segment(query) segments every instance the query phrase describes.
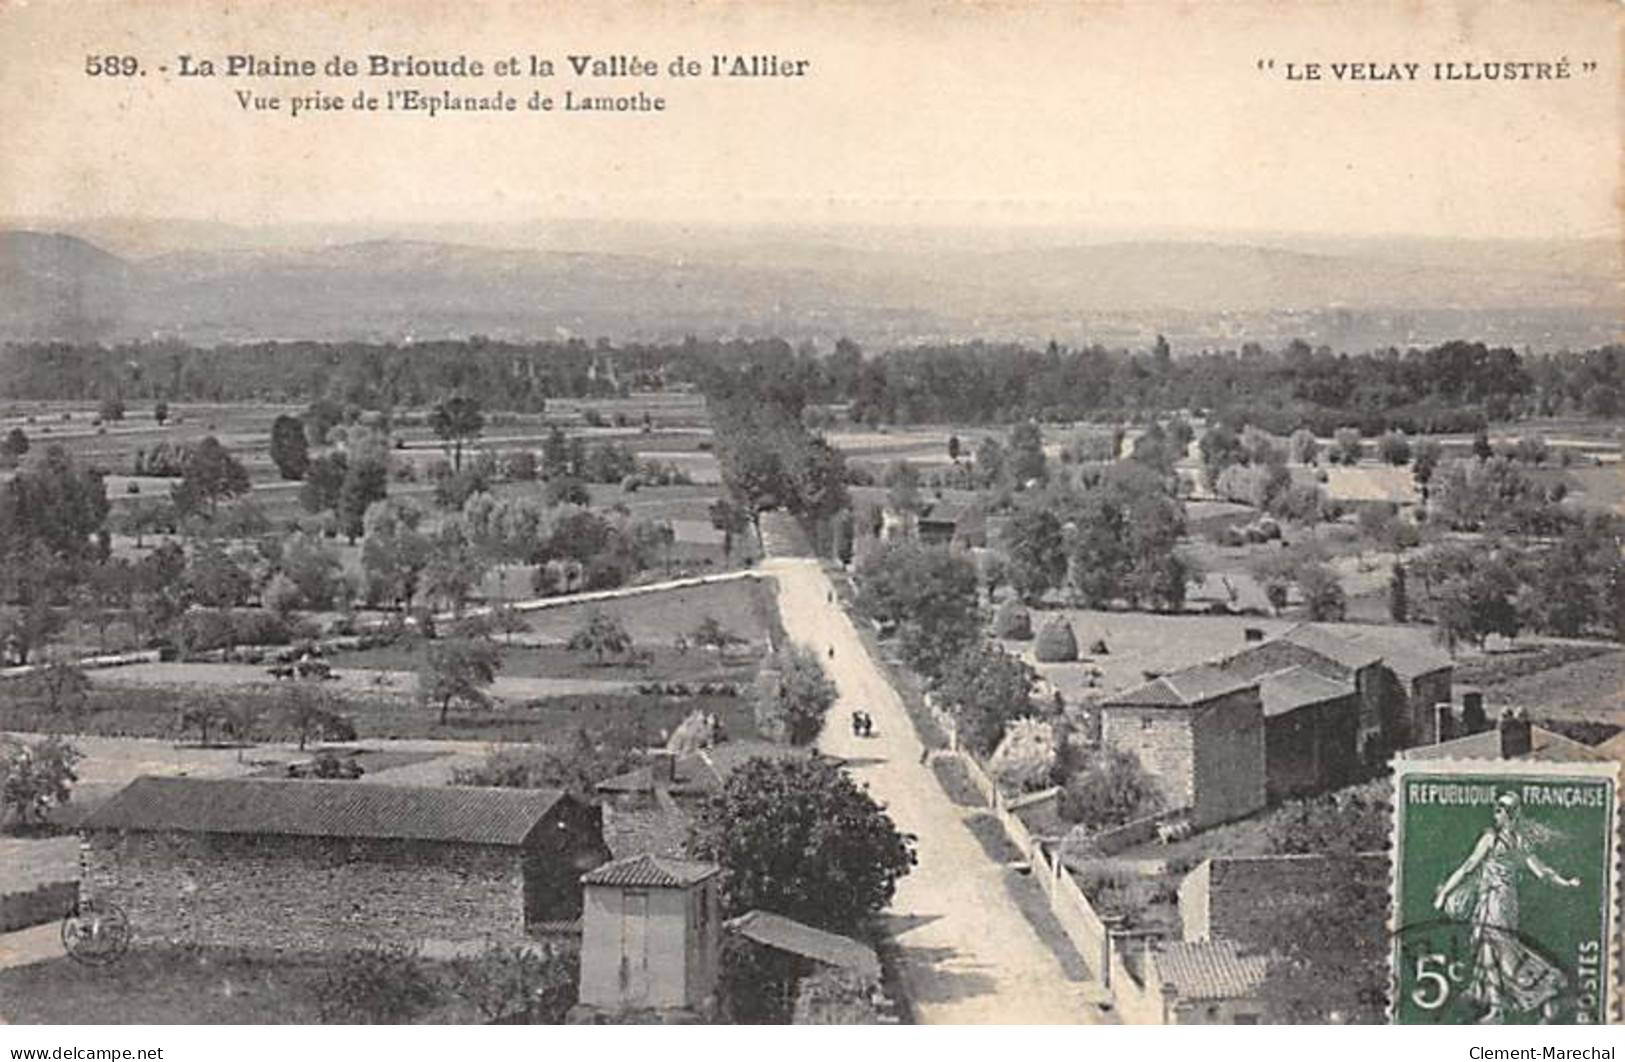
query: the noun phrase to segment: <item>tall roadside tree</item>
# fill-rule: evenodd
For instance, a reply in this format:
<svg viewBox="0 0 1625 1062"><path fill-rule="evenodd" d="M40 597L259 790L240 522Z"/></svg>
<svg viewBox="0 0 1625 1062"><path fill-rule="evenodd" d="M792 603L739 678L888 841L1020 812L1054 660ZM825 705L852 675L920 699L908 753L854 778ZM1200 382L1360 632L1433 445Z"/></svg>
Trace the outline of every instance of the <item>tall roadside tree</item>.
<svg viewBox="0 0 1625 1062"><path fill-rule="evenodd" d="M702 806L689 843L695 857L717 861L726 870L724 904L729 917L763 909L835 932L851 932L891 901L897 881L916 864L913 839L901 834L879 804L834 764L814 757L798 757L750 759L730 776L722 791Z"/></svg>
<svg viewBox="0 0 1625 1062"><path fill-rule="evenodd" d="M460 471L464 445L479 436L484 431L485 419L479 400L465 395L455 394L441 401L430 414L429 425L436 435L447 443L452 449L454 470Z"/></svg>
<svg viewBox="0 0 1625 1062"><path fill-rule="evenodd" d="M439 708L439 725L446 726L451 706L459 703L473 709L486 709L491 702L486 690L494 682L501 665L499 648L487 639L475 637L429 641L417 678L418 696L425 703Z"/></svg>
<svg viewBox="0 0 1625 1062"><path fill-rule="evenodd" d="M865 556L857 571L859 609L877 622L895 625L899 630L903 655L909 666L928 678L935 679L954 658L980 638L977 568L967 555L939 546L925 546L911 542L889 542Z"/></svg>

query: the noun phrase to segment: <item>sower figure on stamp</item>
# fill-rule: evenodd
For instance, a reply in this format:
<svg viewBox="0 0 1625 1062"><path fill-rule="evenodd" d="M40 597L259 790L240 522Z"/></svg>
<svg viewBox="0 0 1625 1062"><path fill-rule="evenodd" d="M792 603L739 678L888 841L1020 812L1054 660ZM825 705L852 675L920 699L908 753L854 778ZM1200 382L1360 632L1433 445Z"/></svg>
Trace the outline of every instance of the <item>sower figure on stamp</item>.
<svg viewBox="0 0 1625 1062"><path fill-rule="evenodd" d="M1469 921L1473 963L1466 994L1487 1008L1480 1023L1501 1023L1508 1009L1527 1012L1539 1009L1545 1022L1555 1020L1557 1002L1567 983L1559 967L1522 940L1519 931L1519 883L1524 871L1566 889L1580 886L1579 878L1567 878L1543 862L1534 851L1534 846L1553 839L1550 828L1527 820L1520 814L1518 794L1506 791L1496 799L1492 824L1484 830L1470 855L1438 886L1433 905L1455 919Z"/></svg>

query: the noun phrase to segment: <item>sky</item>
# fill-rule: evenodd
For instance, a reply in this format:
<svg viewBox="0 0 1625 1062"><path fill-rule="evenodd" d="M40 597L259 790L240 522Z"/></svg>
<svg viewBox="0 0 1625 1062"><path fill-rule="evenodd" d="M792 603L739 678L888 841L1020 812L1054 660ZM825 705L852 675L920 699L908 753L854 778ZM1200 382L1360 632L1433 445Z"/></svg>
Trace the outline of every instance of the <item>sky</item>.
<svg viewBox="0 0 1625 1062"><path fill-rule="evenodd" d="M1619 235L1621 7L1608 2L1162 2L1071 3L609 2L330 3L307 0L0 0L0 217L72 222L105 217L191 220L236 225L501 225L572 219L705 223L920 225L1506 238ZM528 113L479 116L244 111L233 92L340 94L449 86L459 93L588 94L645 92L667 98L661 114ZM248 53L327 60L336 54L554 58L559 76L465 80L178 78L178 58ZM767 53L811 61L804 78L671 79L673 57ZM1568 61L1568 81L1434 81L1434 62ZM633 54L659 63L659 78L593 81L568 75L564 55ZM1326 63L1422 63L1416 81L1337 81ZM136 55L146 75L126 78L86 75L86 55ZM1323 63L1321 81L1288 81L1285 64Z"/></svg>

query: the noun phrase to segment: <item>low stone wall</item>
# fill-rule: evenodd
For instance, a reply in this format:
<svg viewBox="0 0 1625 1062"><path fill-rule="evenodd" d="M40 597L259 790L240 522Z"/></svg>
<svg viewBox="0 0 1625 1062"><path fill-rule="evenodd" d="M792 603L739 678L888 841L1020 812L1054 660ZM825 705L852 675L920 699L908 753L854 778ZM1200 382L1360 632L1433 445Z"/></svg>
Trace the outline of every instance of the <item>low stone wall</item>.
<svg viewBox="0 0 1625 1062"><path fill-rule="evenodd" d="M29 890L0 895L0 932L8 932L56 921L62 918L78 899L80 884L76 881L57 881L41 884Z"/></svg>

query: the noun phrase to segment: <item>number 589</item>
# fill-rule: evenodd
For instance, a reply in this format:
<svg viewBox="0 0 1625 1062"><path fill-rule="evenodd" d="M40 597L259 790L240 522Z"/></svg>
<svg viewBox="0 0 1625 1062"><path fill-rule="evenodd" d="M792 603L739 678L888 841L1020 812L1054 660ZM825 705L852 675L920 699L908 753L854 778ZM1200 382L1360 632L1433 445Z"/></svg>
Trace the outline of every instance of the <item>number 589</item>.
<svg viewBox="0 0 1625 1062"><path fill-rule="evenodd" d="M138 57L122 55L86 55L85 72L87 76L126 77L137 76L141 70Z"/></svg>

